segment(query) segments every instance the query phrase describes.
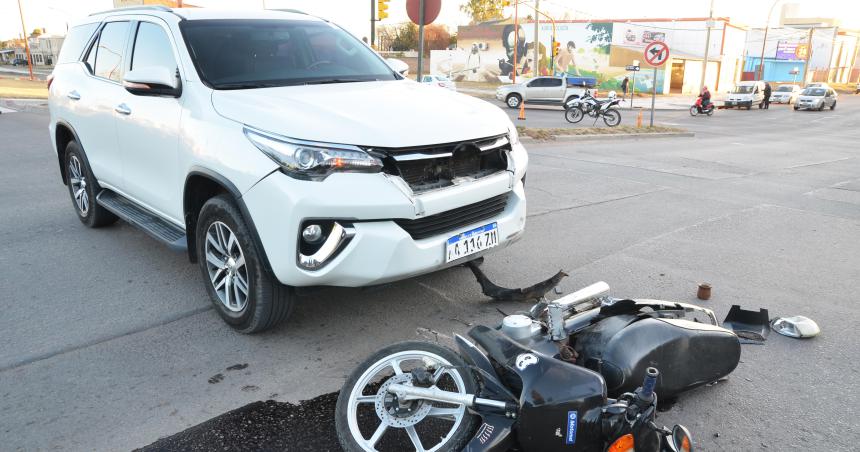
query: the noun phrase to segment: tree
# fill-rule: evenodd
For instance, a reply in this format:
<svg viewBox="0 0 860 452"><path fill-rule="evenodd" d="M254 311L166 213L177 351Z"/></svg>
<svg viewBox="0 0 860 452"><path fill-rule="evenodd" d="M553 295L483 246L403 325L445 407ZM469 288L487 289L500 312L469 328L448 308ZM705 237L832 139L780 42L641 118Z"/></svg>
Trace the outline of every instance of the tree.
<svg viewBox="0 0 860 452"><path fill-rule="evenodd" d="M503 17L503 0L468 0L459 8L465 13L471 16L473 24L484 22L491 20L500 19Z"/></svg>
<svg viewBox="0 0 860 452"><path fill-rule="evenodd" d="M425 55L429 55L431 50L442 50L447 49L450 44L451 37L450 34L444 26L435 24L424 26L425 36Z"/></svg>
<svg viewBox="0 0 860 452"><path fill-rule="evenodd" d="M594 44L597 49L603 53L609 54L613 27L613 23L588 23L587 28L593 32L593 34L587 38L587 42Z"/></svg>
<svg viewBox="0 0 860 452"><path fill-rule="evenodd" d="M392 42L392 50L397 51L405 51L417 49L418 45L418 26L412 22L408 22L398 28L396 36Z"/></svg>

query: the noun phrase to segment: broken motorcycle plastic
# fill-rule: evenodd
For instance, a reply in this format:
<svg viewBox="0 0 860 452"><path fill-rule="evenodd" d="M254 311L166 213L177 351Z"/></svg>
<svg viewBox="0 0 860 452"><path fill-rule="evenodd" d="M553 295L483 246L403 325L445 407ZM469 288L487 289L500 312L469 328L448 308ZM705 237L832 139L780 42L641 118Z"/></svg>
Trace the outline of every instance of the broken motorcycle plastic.
<svg viewBox="0 0 860 452"><path fill-rule="evenodd" d="M730 329L740 338L741 343L748 344L755 344L760 345L764 343L770 331L768 309L759 309L759 311L744 310L738 305L733 305L723 322L723 327Z"/></svg>
<svg viewBox="0 0 860 452"><path fill-rule="evenodd" d="M480 325L470 328L467 337L454 335L457 353L436 343L409 342L392 345L369 357L352 372L340 394L336 410L336 426L341 443L347 451L374 450L381 445L391 445L392 435L409 439L416 450L523 451L576 451L635 450L641 452L692 451L693 443L689 430L679 425L670 430L655 423L658 399L674 398L679 393L725 378L738 365L741 347L737 335L719 325L712 310L684 303L645 299L610 298L608 285L602 281L550 302L540 298L557 284L556 277L527 289L500 289L477 270L476 274L484 290L511 299L535 296L542 299L527 312L506 316L496 328Z"/></svg>

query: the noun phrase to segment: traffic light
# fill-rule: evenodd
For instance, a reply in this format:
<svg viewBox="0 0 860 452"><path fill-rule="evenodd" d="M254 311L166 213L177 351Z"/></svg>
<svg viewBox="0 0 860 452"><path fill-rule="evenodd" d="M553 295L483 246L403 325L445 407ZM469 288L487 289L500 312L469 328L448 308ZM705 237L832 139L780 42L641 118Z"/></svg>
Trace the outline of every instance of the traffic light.
<svg viewBox="0 0 860 452"><path fill-rule="evenodd" d="M377 17L380 21L388 17L388 12L387 14L389 0L377 0Z"/></svg>
<svg viewBox="0 0 860 452"><path fill-rule="evenodd" d="M560 51L560 43L557 41L553 41L552 44L552 55L554 56L558 56Z"/></svg>

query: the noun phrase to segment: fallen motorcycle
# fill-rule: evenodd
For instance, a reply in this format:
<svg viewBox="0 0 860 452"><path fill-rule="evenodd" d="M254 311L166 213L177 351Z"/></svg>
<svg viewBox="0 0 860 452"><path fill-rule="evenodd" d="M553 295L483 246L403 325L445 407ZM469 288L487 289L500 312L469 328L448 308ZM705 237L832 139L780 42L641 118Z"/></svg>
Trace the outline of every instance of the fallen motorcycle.
<svg viewBox="0 0 860 452"><path fill-rule="evenodd" d="M590 451L689 452L694 448L690 432L680 424L670 430L655 423L657 399L670 399L682 392L721 379L733 371L740 360L740 342L734 333L719 326L713 311L685 303L643 299L621 299L609 297L609 285L600 282L547 303L542 296L566 274L562 272L541 284L525 289L505 289L494 285L473 265L484 293L499 299L541 298L528 312L505 316L498 327L474 326L466 337L454 335L457 352L434 342L405 342L392 345L367 358L351 373L341 391L336 408L336 428L345 451L366 451L396 447L409 439L416 450L522 451Z"/></svg>

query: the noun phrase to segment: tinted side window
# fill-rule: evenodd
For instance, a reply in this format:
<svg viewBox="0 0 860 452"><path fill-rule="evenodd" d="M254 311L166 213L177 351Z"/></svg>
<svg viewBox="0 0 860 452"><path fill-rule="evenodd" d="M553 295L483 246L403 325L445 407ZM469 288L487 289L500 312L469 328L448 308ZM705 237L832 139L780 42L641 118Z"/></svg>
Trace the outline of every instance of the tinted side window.
<svg viewBox="0 0 860 452"><path fill-rule="evenodd" d="M138 28L137 34L132 55L131 69L147 67L163 67L172 71L176 70L177 66L174 57L172 45L164 30L159 26L155 24L147 22L140 22Z"/></svg>
<svg viewBox="0 0 860 452"><path fill-rule="evenodd" d="M543 79L536 79L529 82L527 86L533 88L543 87L544 86L543 81Z"/></svg>
<svg viewBox="0 0 860 452"><path fill-rule="evenodd" d="M71 28L63 42L58 58L57 64L62 64L77 61L89 39L98 27L99 23L93 23L76 26Z"/></svg>
<svg viewBox="0 0 860 452"><path fill-rule="evenodd" d="M119 82L121 78L123 66L123 54L128 33L128 22L112 22L105 25L101 32L96 54L95 71L96 76L105 78Z"/></svg>
<svg viewBox="0 0 860 452"><path fill-rule="evenodd" d="M545 84L546 82L546 86L551 87L558 87L562 85L562 81L561 79L549 78L551 79L546 79Z"/></svg>

